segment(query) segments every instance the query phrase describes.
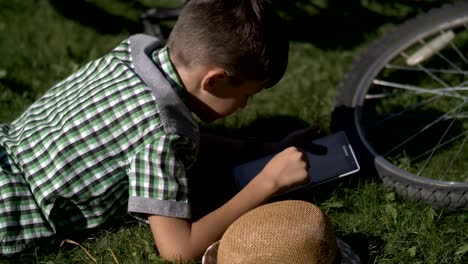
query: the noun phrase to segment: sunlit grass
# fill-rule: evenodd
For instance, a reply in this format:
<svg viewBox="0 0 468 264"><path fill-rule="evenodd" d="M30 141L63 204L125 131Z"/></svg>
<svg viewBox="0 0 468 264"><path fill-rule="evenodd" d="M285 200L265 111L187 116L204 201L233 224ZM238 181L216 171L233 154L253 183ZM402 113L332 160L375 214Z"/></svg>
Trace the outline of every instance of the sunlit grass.
<svg viewBox="0 0 468 264"><path fill-rule="evenodd" d="M290 63L286 74L279 84L253 98L246 110L210 126L223 133L233 133L238 136L273 138L280 136L295 128L316 124L322 126L322 135L330 132L329 126L336 89L356 57L378 36L402 20L421 11L421 7L442 1L360 1L350 1L340 8L342 1L313 1L301 0L298 6L310 6L306 10L313 15L314 20L299 20L305 33L312 34L316 28L318 33L313 36L301 36L298 29L291 37ZM119 18L120 29L109 27L112 23L99 24L99 17L91 18L77 10L64 10L57 7L57 0L10 0L0 2L0 114L0 122L9 122L18 116L26 107L43 94L46 89L72 72L86 62L104 54L137 29L139 14L151 6L177 6L180 2L175 0L159 1L154 0L136 1L103 0L83 1L93 6L107 18ZM401 199L398 195L385 190L375 175L354 175L342 182L316 201L333 219L338 234L358 252L364 263L468 263L468 212L446 212ZM158 255L148 225L133 222L90 233L81 238L69 237L83 247L70 243L44 251L31 252L9 259L0 257L0 263L93 263L92 257L99 263L164 263ZM290 21L303 12L294 8L290 1L276 1ZM339 29L328 23L333 20L326 16L331 14L339 25L342 17L345 22L340 25L345 31L323 30L329 27L335 30ZM362 15L371 20L348 28L346 22L359 20ZM81 1L73 0L74 5L80 6ZM406 156L400 159L402 163L407 161ZM258 126L258 120L265 122Z"/></svg>

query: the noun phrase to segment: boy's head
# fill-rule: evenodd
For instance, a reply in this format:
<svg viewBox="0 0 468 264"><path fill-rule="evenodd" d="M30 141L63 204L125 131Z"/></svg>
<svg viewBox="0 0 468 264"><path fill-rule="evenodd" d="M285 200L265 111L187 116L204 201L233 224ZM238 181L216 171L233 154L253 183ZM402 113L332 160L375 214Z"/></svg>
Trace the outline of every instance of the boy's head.
<svg viewBox="0 0 468 264"><path fill-rule="evenodd" d="M167 43L171 58L189 92L194 95L195 113L203 119L214 119L228 115L244 105L248 97L267 87L271 87L281 79L286 69L288 58L289 40L279 17L268 2L264 0L190 0L185 5L170 35ZM217 98L210 98L197 93L207 91ZM230 100L219 101L213 99L233 99L238 96L236 103ZM195 87L201 88L201 91L191 91ZM224 87L224 91L218 91L220 86ZM230 88L237 91L225 91ZM197 110L203 112L200 116Z"/></svg>

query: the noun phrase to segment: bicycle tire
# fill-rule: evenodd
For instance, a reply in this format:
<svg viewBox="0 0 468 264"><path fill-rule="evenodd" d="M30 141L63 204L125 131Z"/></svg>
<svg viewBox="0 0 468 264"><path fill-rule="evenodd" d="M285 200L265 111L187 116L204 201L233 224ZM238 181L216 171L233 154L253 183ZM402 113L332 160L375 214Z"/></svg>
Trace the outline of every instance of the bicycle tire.
<svg viewBox="0 0 468 264"><path fill-rule="evenodd" d="M383 76L411 76L405 72L392 69L394 60L396 64L404 58L408 59L406 52L410 50L414 50L416 45L428 45L426 39L436 35L442 35L451 30L463 26L468 32L468 2L461 1L439 7L417 16L395 27L373 42L355 61L338 88L332 115L332 130L337 131L342 130L346 131L357 153L358 159L363 167L377 173L387 188L410 199L429 204L437 208L446 208L456 210L468 210L468 182L464 180L455 180L435 179L409 170L408 167L402 166L400 161L396 162L393 158L409 155L404 142L403 146L396 145L400 154L395 154L390 158L384 155L379 147L386 144L388 138L397 137L398 132L390 132L386 138L378 137L365 129L368 118L369 98L378 98L370 92L377 88L375 84L377 79ZM391 101L391 97L404 96L422 97L425 93L400 92L392 91L388 99L381 99ZM452 119L451 123L456 122L458 129L463 129L467 124L462 120L453 121L459 117L447 115L446 119ZM399 116L389 112L385 118L404 120ZM442 151L444 147L437 145L432 152ZM371 103L376 109L384 108L379 103ZM463 96L452 88L451 95ZM404 113L413 111L406 107L402 107ZM385 113L376 113L374 108L374 115L385 116ZM425 139L429 131L422 131ZM458 148L464 149L465 140ZM450 126L440 140L446 136ZM438 96L434 95L431 97L444 97L444 95ZM383 93L382 98L388 96ZM461 107L465 109L464 102ZM419 64L425 64L424 60ZM378 121L384 123L389 121ZM394 125L393 129L399 127ZM464 165L463 160L460 164Z"/></svg>

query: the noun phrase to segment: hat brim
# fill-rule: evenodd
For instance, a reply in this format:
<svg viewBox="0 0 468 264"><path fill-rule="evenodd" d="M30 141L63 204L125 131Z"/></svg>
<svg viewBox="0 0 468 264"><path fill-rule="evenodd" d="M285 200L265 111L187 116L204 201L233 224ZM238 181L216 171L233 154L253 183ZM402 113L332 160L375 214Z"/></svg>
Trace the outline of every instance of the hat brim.
<svg viewBox="0 0 468 264"><path fill-rule="evenodd" d="M359 256L355 253L349 245L343 241L341 239L337 238L337 243L338 247L340 250L341 257L341 261L338 263L345 264L361 264ZM202 264L217 264L217 256L218 252L219 244L220 241L216 241L216 242L209 246L205 252L202 259Z"/></svg>
<svg viewBox="0 0 468 264"><path fill-rule="evenodd" d="M203 256L202 260L202 264L215 264L217 263L217 259L219 244L220 241L216 241L216 242L209 246L206 250Z"/></svg>

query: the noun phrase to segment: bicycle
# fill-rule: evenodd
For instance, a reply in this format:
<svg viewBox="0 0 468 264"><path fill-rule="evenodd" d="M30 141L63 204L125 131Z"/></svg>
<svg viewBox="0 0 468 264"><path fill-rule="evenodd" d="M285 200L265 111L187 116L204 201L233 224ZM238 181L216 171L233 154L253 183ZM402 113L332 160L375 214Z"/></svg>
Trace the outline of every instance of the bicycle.
<svg viewBox="0 0 468 264"><path fill-rule="evenodd" d="M355 62L338 88L332 118L332 130L345 130L357 151L357 155L364 168L377 172L386 187L407 198L429 204L437 208L446 208L454 210L468 210L468 66L468 2L460 1L434 9L410 19L386 33L370 45Z"/></svg>

